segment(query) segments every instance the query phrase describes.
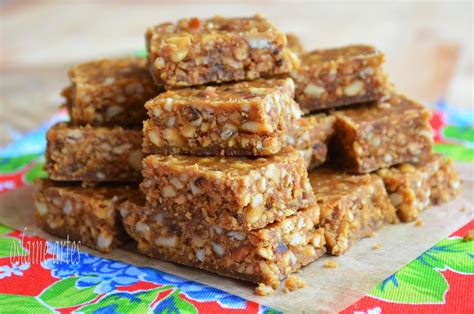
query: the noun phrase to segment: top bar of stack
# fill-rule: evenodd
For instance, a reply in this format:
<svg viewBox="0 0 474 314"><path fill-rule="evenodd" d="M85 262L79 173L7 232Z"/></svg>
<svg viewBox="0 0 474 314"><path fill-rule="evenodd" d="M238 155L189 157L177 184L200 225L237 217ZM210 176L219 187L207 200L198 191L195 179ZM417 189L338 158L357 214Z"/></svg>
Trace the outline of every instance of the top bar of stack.
<svg viewBox="0 0 474 314"><path fill-rule="evenodd" d="M259 15L247 18L228 18L218 17L202 20L196 18L182 19L174 23L164 23L149 28L146 33L146 39L150 70L155 82L163 84L168 88L202 85L210 83L218 83L247 80L289 73L299 61L292 51L287 46L287 39L284 33L280 32L266 19Z"/></svg>

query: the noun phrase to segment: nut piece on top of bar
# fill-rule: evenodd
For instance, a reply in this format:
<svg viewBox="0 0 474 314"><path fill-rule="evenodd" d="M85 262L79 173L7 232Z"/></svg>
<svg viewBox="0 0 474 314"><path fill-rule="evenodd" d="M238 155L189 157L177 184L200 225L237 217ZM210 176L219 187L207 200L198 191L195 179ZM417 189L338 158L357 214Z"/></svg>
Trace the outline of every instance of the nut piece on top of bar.
<svg viewBox="0 0 474 314"><path fill-rule="evenodd" d="M129 238L124 231L118 207L125 200L131 200L142 197L138 188L119 186L104 186L89 188L85 188L78 185L54 182L47 180L37 180L35 183L36 189L34 197L36 207L35 212L36 220L42 229L54 235L74 241L81 241L81 244L103 252L109 252L114 248L122 245Z"/></svg>
<svg viewBox="0 0 474 314"><path fill-rule="evenodd" d="M297 103L293 100L294 90L294 83L292 79L282 79L260 80L222 85L194 88L186 88L163 93L145 104L150 119L144 123L144 142L143 149L145 153L211 155L253 155L260 156L278 153L282 146L286 145L283 138L293 122L301 116L301 111Z"/></svg>
<svg viewBox="0 0 474 314"><path fill-rule="evenodd" d="M325 251L324 229L317 227L319 220L319 209L317 205L302 209L295 214L280 221L257 230L235 231L200 223L192 220L187 221L156 208L142 207L140 203L124 202L121 206L120 211L124 218L124 226L130 236L138 242L138 249L142 254L173 262L203 269L226 276L257 283L261 283L275 289L280 285L280 280L320 257Z"/></svg>
<svg viewBox="0 0 474 314"><path fill-rule="evenodd" d="M431 154L433 142L432 129L430 123L431 113L421 105L403 96L393 94L390 98L362 105L354 108L336 111L336 129L332 144L332 156L337 166L354 173L365 173L405 162L420 162Z"/></svg>
<svg viewBox="0 0 474 314"><path fill-rule="evenodd" d="M285 148L278 154L264 158L208 157L187 156L183 155L169 156L152 155L145 158L143 172L144 180L141 187L150 205L155 207L159 206L172 214L189 219L199 219L203 222L231 230L248 230L261 228L272 222L294 214L300 209L307 207L314 202L312 192L303 158L294 148Z"/></svg>
<svg viewBox="0 0 474 314"><path fill-rule="evenodd" d="M127 57L129 58L105 59L77 65L69 69L69 77L72 85L62 91L67 101L66 105L69 111L72 123L79 125L87 124L94 125L132 125L141 124L146 115L143 105L146 101L159 94L163 90L155 85L148 71L145 58Z"/></svg>
<svg viewBox="0 0 474 314"><path fill-rule="evenodd" d="M297 56L287 48L287 40L285 34L280 32L266 19L259 15L246 18L230 18L218 17L202 20L195 18L182 19L175 23L164 23L147 29L146 38L150 70L155 81L159 84L164 81L165 87L181 87L233 81L249 80L274 75L289 73L299 62Z"/></svg>
<svg viewBox="0 0 474 314"><path fill-rule="evenodd" d="M406 163L389 168L381 169L377 173L383 180L387 191L393 204L397 209L397 214L401 221L405 222L415 220L418 216L419 212L427 208L431 203L436 204L449 201L457 196L460 192L461 185L456 171L451 160L445 158L440 154L434 154L421 162L417 163Z"/></svg>
<svg viewBox="0 0 474 314"><path fill-rule="evenodd" d="M73 126L67 123L59 123L48 130L46 136L47 140L46 159L47 170L50 179L60 181L111 182L134 182L141 181L142 155L141 149L142 143L142 132L138 129L124 129L120 127L107 127Z"/></svg>
<svg viewBox="0 0 474 314"><path fill-rule="evenodd" d="M372 46L355 45L338 48L317 50L304 54L301 59L301 66L291 73L296 85L296 99L305 112L309 112L375 100L384 95L388 86L387 79L382 69L382 64L384 60L384 55Z"/></svg>
<svg viewBox="0 0 474 314"><path fill-rule="evenodd" d="M318 168L309 174L310 179L317 203L320 207L321 213L321 225L325 230L327 249L330 254L339 255L343 253L358 240L369 236L382 227L384 223L397 223L398 219L394 208L387 194L382 180L377 175L352 175L325 168Z"/></svg>

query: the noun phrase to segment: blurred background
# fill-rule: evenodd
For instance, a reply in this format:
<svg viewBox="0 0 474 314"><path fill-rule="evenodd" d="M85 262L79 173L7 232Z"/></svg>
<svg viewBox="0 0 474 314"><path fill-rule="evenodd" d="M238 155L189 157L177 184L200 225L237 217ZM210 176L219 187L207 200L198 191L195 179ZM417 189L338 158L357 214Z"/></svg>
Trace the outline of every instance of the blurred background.
<svg viewBox="0 0 474 314"><path fill-rule="evenodd" d="M0 145L7 144L25 132L37 128L54 113L62 102L59 91L68 84L66 71L72 64L97 58L138 53L144 49L144 32L147 26L188 16L207 17L214 15L233 16L253 15L258 12L266 16L282 31L295 33L300 37L308 50L357 43L373 44L386 54L386 69L399 90L411 97L433 108L447 103L457 109L461 114L474 116L473 47L473 1L407 1L394 3L382 1L210 1L121 1L23 1L1 0L0 22Z"/></svg>

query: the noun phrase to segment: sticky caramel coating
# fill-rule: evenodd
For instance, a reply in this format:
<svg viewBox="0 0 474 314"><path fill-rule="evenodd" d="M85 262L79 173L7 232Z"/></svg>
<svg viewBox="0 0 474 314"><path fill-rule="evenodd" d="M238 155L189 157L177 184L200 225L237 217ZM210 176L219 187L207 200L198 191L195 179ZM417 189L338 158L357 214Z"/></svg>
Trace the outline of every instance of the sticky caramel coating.
<svg viewBox="0 0 474 314"><path fill-rule="evenodd" d="M383 96L392 87L387 83L387 78L381 67L384 61L384 55L373 47L364 45L353 45L338 48L322 49L303 54L300 68L294 69L291 75L296 84L296 99L305 112L313 112L319 110L376 100Z"/></svg>
<svg viewBox="0 0 474 314"><path fill-rule="evenodd" d="M250 230L261 228L274 221L282 219L293 214L300 209L306 207L314 202L310 185L307 176L306 166L299 152L291 148L286 148L278 154L264 158L224 157L203 157L179 155L171 156L151 155L144 159L143 168L144 180L141 187L149 203L153 206L161 206L164 210L181 215L190 219L198 217L204 222L232 230Z"/></svg>
<svg viewBox="0 0 474 314"><path fill-rule="evenodd" d="M167 88L201 85L234 81L251 80L263 77L288 73L299 63L298 57L288 48L285 34L281 33L262 16L258 15L253 17L241 18L233 18L215 17L203 20L196 18L178 20L176 23L164 23L148 28L146 35L146 39L150 69L152 76L158 84L164 83Z"/></svg>
<svg viewBox="0 0 474 314"><path fill-rule="evenodd" d="M277 153L282 147L287 146L284 138L296 120L301 117L301 111L298 104L293 100L294 90L294 82L290 79L273 79L271 80L260 80L197 88L186 88L174 91L168 91L149 101L145 105L150 119L144 123L144 133L145 137L143 149L146 153L210 155L250 155L263 156Z"/></svg>
<svg viewBox="0 0 474 314"><path fill-rule="evenodd" d="M35 216L37 224L44 230L51 234L72 241L80 241L80 244L102 252L109 252L125 243L128 237L124 230L118 209L118 205L126 199L137 199L141 194L138 187L115 186L87 188L77 185L59 183L46 180L39 180L35 182L36 191L34 195L35 203Z"/></svg>
<svg viewBox="0 0 474 314"><path fill-rule="evenodd" d="M349 249L356 241L369 236L382 227L384 223L398 223L396 212L387 194L382 180L377 175L352 175L326 168L318 168L309 174L316 200L321 209L321 226L325 228L325 232L328 252L334 255L340 255Z"/></svg>
<svg viewBox="0 0 474 314"><path fill-rule="evenodd" d="M250 231L241 231L229 230L216 226L212 226L195 221L182 220L180 215L171 215L167 212L155 207L144 207L132 202L125 202L121 207L125 227L130 236L138 242L138 249L141 253L156 258L202 269L222 275L256 283L261 283L277 288L280 284L280 280L320 257L325 252L324 243L324 230L317 227L319 220L319 208L315 206L300 210L296 214L276 223L270 224L261 229Z"/></svg>
<svg viewBox="0 0 474 314"><path fill-rule="evenodd" d="M110 125L140 125L146 117L146 112L143 107L144 103L157 95L162 91L162 87L156 86L149 74L146 64L146 59L133 57L126 58L104 59L76 65L69 70L70 86L64 89L62 94L66 99L66 105L69 111L72 123L78 125L88 124L97 126Z"/></svg>
<svg viewBox="0 0 474 314"><path fill-rule="evenodd" d="M333 157L336 165L354 173L366 173L398 164L408 162L419 162L431 154L433 142L432 129L430 123L431 113L421 105L403 96L393 95L388 98L336 112L336 129L332 144Z"/></svg>
<svg viewBox="0 0 474 314"><path fill-rule="evenodd" d="M134 182L141 181L142 155L141 149L142 141L142 132L138 129L124 129L120 127L105 128L107 127L75 126L65 123L59 123L47 131L46 167L50 179L58 181L114 182Z"/></svg>

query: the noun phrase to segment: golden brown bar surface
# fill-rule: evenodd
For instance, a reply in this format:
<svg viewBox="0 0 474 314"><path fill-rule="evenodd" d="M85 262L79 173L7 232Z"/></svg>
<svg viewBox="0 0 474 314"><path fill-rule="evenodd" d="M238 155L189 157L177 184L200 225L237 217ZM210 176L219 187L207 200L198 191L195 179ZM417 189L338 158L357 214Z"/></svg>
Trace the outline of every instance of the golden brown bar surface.
<svg viewBox="0 0 474 314"><path fill-rule="evenodd" d="M429 180L429 184L431 189L430 200L432 204L436 205L444 203L449 201L459 196L461 192L461 181L458 174L454 164L452 160L448 158L445 158L438 154L434 156L439 160L440 164L439 169L435 173Z"/></svg>
<svg viewBox="0 0 474 314"><path fill-rule="evenodd" d="M294 90L294 82L289 78L283 79L259 80L221 85L196 88L186 88L173 91L168 91L149 101L145 105L150 119L144 123L144 153L172 154L217 155L254 155L258 156L274 154L287 144L284 138L294 122L301 117L301 111L298 104L293 100Z"/></svg>
<svg viewBox="0 0 474 314"><path fill-rule="evenodd" d="M151 206L160 206L166 211L172 214L189 219L199 219L203 222L231 230L249 230L261 228L272 222L294 214L300 209L311 205L314 201L307 175L306 166L302 157L297 151L291 148L286 148L277 154L266 158L208 157L187 156L181 155L170 156L152 155L144 158L143 171L144 180L141 186L142 190Z"/></svg>
<svg viewBox="0 0 474 314"><path fill-rule="evenodd" d="M358 45L337 48L316 50L303 55L300 67L294 70L291 74L296 84L296 99L305 112L309 112L375 100L383 96L388 86L386 76L381 67L384 60L384 55L372 46Z"/></svg>
<svg viewBox="0 0 474 314"><path fill-rule="evenodd" d="M109 252L114 248L122 245L128 238L124 230L118 207L120 203L127 199L131 200L140 197L141 193L137 187L114 186L103 186L91 188L85 188L78 185L66 184L44 180L35 181L36 190L34 195L35 203L35 217L38 225L44 230L51 234L73 241L80 241L80 244L104 252Z"/></svg>
<svg viewBox="0 0 474 314"><path fill-rule="evenodd" d="M141 168L142 154L141 150L142 140L142 130L126 129L119 127L108 128L104 127L72 126L66 123L59 123L48 130L47 135L46 165L50 179L60 181L110 182L141 181Z"/></svg>
<svg viewBox="0 0 474 314"><path fill-rule="evenodd" d="M461 190L461 184L456 170L451 160L443 157L441 154L435 153L419 163L406 163L389 168L379 170L377 174L382 178L393 205L397 208L397 213L400 220L404 222L411 221L417 218L420 212L425 209L431 204L438 204L446 202L457 197Z"/></svg>
<svg viewBox="0 0 474 314"><path fill-rule="evenodd" d="M150 70L155 81L159 84L164 83L167 88L201 85L234 81L251 80L259 78L288 73L299 63L299 59L287 46L286 36L275 28L266 18L258 15L253 17L233 18L215 17L203 20L196 18L178 20L176 23L164 23L147 29L146 38Z"/></svg>
<svg viewBox="0 0 474 314"><path fill-rule="evenodd" d="M386 223L394 223L398 222L395 210L387 194L382 180L377 175L352 175L325 168L319 168L310 173L310 179L317 202L321 210L321 225L325 230L327 250L330 254L339 255L343 253L359 240L372 235Z"/></svg>
<svg viewBox="0 0 474 314"><path fill-rule="evenodd" d="M431 154L433 142L432 131L430 123L431 113L421 105L403 96L394 95L389 98L348 109L338 111L334 114L336 118L336 129L331 148L334 164L353 173L368 173L379 169L406 162L419 162Z"/></svg>
<svg viewBox="0 0 474 314"><path fill-rule="evenodd" d="M325 252L324 230L317 227L319 220L319 208L315 206L300 210L296 214L276 223L271 224L261 229L249 231L233 231L192 221L181 220L157 208L144 207L132 202L125 202L121 207L125 227L130 236L138 242L138 249L141 253L160 259L199 268L226 276L256 283L263 283L274 288L278 287L282 279L320 257Z"/></svg>
<svg viewBox="0 0 474 314"><path fill-rule="evenodd" d="M144 103L161 92L162 88L155 86L146 66L146 59L133 57L126 58L104 59L76 65L69 70L69 77L72 85L62 92L67 101L67 105L73 124L82 125L86 124L95 125L140 125L146 117L146 112L143 107Z"/></svg>

